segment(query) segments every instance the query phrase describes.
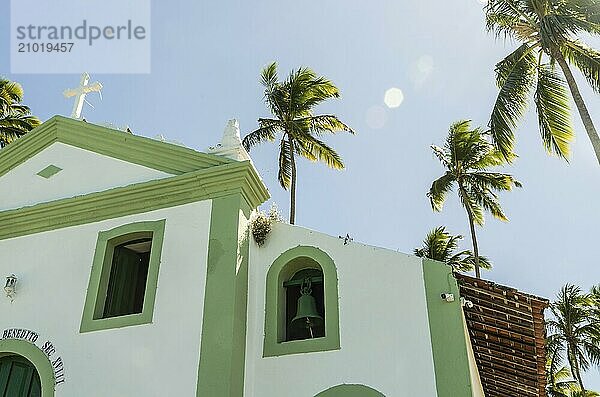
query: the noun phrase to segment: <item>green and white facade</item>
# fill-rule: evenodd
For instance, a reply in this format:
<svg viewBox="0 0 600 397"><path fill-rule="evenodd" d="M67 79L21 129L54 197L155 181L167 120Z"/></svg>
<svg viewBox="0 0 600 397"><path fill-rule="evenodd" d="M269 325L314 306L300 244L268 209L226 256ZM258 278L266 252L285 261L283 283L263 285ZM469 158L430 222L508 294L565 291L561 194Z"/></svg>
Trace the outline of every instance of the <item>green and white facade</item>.
<svg viewBox="0 0 600 397"><path fill-rule="evenodd" d="M259 247L247 233L253 211L269 198L268 192L251 162L225 145L208 154L66 118L55 117L0 152L0 276L17 276L16 292L12 299L0 297L0 393L28 388L24 395L51 397L110 396L302 397L381 396L466 397L483 396L465 330L457 283L445 265L389 250L353 243L296 226L276 222L264 245ZM283 283L306 265L322 272L325 336L311 339L285 341L285 296ZM144 290L139 312L107 316L105 307L112 281L111 265L116 247L128 239L148 246ZM442 292L455 294L453 303L440 298Z"/></svg>

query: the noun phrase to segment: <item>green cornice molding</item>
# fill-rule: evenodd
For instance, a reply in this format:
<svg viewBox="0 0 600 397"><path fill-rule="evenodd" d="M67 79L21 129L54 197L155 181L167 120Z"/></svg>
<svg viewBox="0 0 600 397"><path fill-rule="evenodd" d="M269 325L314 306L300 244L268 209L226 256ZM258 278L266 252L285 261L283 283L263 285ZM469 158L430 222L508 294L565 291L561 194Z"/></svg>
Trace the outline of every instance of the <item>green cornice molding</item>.
<svg viewBox="0 0 600 397"><path fill-rule="evenodd" d="M250 161L243 162L234 162L172 177L140 183L76 197L57 200L26 207L0 212L0 240L66 227L73 226L139 213L221 197L237 193L241 194L245 202L245 208L254 209L269 198L268 192Z"/></svg>
<svg viewBox="0 0 600 397"><path fill-rule="evenodd" d="M44 123L10 145L0 151L0 176L1 176L54 143L59 142L132 163L175 175L191 172L207 168L236 162L224 157L203 153L184 147L143 137L77 120L59 116L55 116Z"/></svg>

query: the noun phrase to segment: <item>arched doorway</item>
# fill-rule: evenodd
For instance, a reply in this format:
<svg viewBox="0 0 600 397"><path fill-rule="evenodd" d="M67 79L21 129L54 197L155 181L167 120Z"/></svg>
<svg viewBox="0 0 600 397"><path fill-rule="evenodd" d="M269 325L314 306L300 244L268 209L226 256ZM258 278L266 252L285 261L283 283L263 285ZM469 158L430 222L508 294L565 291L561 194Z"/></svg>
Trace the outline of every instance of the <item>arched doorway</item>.
<svg viewBox="0 0 600 397"><path fill-rule="evenodd" d="M0 357L0 396L21 397L41 397L41 384L39 375L34 365L26 359L17 355L7 355Z"/></svg>
<svg viewBox="0 0 600 397"><path fill-rule="evenodd" d="M319 393L314 397L385 397L383 394L367 386L358 384L343 384L331 388Z"/></svg>

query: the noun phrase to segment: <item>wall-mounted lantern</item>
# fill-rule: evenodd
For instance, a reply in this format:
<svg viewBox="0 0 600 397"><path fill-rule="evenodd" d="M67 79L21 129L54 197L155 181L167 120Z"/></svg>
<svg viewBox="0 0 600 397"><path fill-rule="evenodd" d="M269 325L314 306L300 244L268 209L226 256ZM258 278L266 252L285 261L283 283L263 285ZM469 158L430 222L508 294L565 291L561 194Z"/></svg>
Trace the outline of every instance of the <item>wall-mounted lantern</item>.
<svg viewBox="0 0 600 397"><path fill-rule="evenodd" d="M11 303L14 299L14 295L15 297L16 291L17 278L14 274L10 274L12 275L6 277L6 283L4 289L5 292L7 297L11 299Z"/></svg>

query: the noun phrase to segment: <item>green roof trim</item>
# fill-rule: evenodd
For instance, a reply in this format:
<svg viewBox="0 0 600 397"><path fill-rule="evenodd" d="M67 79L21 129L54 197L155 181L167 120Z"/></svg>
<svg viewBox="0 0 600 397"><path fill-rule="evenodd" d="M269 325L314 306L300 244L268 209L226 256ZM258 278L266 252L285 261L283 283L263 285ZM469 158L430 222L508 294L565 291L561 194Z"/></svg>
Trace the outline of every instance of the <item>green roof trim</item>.
<svg viewBox="0 0 600 397"><path fill-rule="evenodd" d="M171 174L178 175L220 165L235 163L236 161L224 157L198 152L192 149L135 135L120 131L61 116L55 116L50 119L10 145L0 151L0 177L54 143L59 142L90 151Z"/></svg>
<svg viewBox="0 0 600 397"><path fill-rule="evenodd" d="M55 116L28 134L0 151L0 177L55 142L59 142L132 163L173 174L174 176L130 185L74 197L61 199L20 208L0 211L0 240L108 219L237 194L241 194L244 202L243 208L246 215L269 198L268 190L250 161L236 161L224 157L201 153L194 150L59 116ZM37 174L47 178L57 171L52 164Z"/></svg>

